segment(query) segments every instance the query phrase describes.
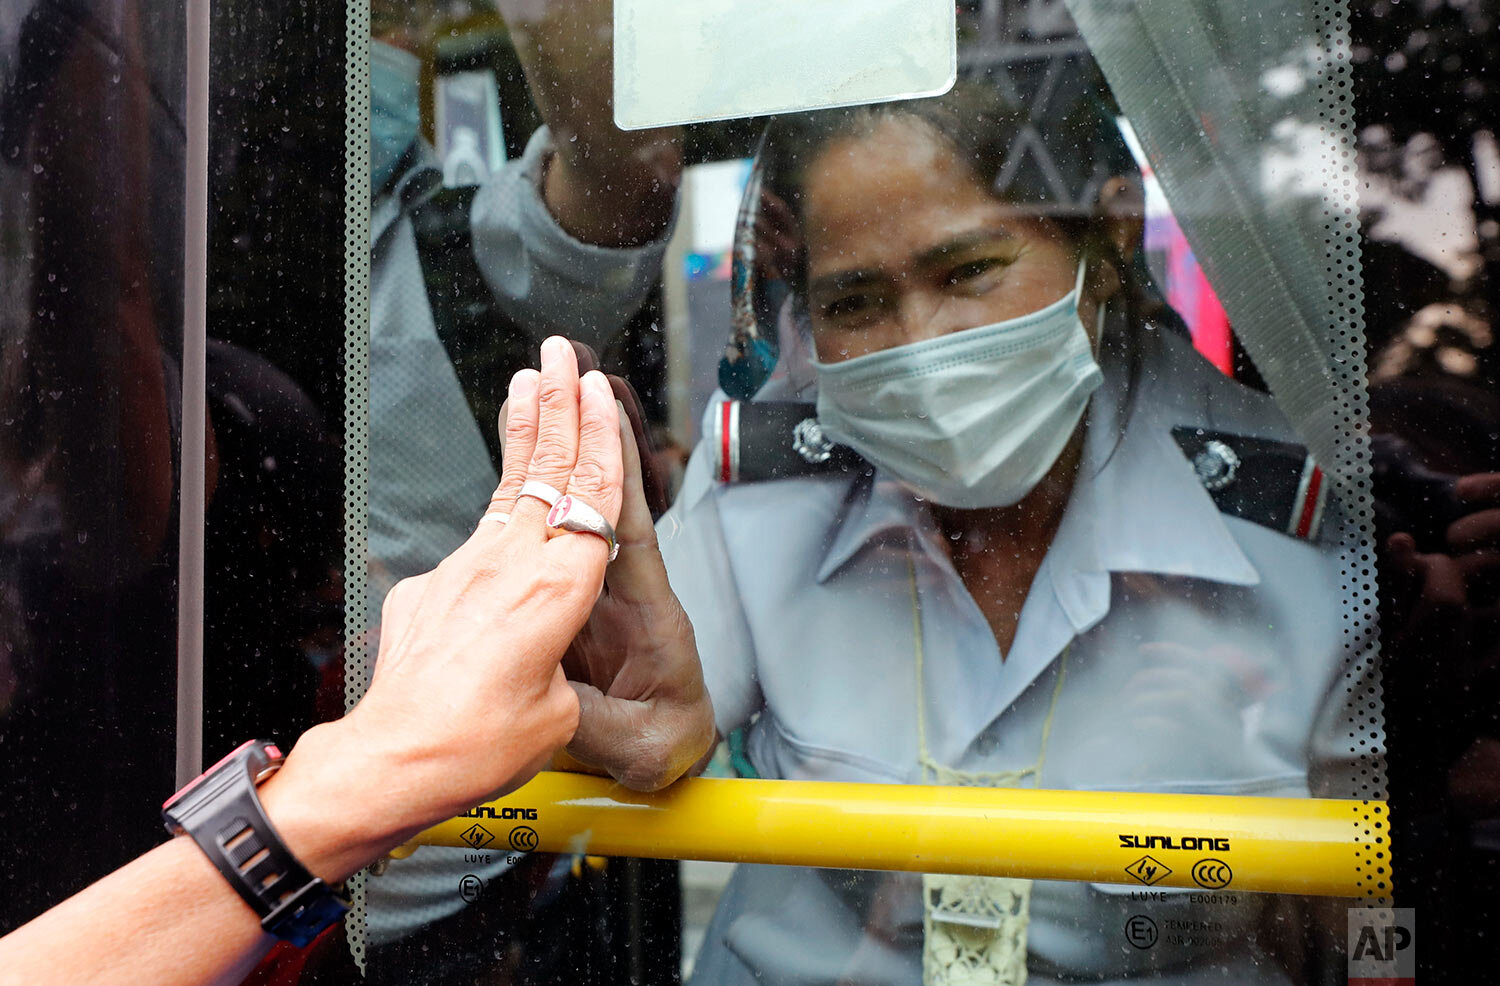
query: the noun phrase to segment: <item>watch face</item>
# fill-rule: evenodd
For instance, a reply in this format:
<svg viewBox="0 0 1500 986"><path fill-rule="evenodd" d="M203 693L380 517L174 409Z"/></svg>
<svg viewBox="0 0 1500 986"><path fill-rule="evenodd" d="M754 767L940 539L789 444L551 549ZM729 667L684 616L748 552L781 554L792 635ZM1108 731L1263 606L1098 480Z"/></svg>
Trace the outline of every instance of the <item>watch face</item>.
<svg viewBox="0 0 1500 986"><path fill-rule="evenodd" d="M275 743L261 740L250 740L243 743L167 799L163 804L163 812L168 811L193 792L203 781L231 764L247 758L254 769L254 783L258 785L275 773L284 760L284 756Z"/></svg>

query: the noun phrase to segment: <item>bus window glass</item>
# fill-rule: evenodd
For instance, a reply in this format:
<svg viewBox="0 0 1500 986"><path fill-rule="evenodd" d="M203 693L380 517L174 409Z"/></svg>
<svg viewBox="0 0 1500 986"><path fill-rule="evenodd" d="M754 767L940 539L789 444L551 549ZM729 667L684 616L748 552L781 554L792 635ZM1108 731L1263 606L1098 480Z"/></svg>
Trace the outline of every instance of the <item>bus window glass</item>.
<svg viewBox="0 0 1500 986"><path fill-rule="evenodd" d="M655 0L366 0L350 5L212 5L206 340L183 315L188 41L180 5L147 0L25 0L0 16L0 747L10 751L0 812L35 840L1 866L8 930L161 839L155 808L173 789L177 641L204 643L201 727L206 762L252 736L296 737L358 701L378 647L380 605L397 581L429 570L465 540L505 482L507 389L551 335L570 339L579 365L608 373L622 407L630 482L604 594L561 665L581 697L581 730L530 788L472 810L354 880L351 919L306 953L275 952L250 982L841 984L1388 981L1485 971L1495 892L1497 383L1494 337L1500 239L1497 4L1198 0L884 0L847 33L803 31L721 2L689 12ZM825 77L868 41L871 89L836 99ZM722 14L733 45L706 67L693 33ZM204 462L203 517L185 494L181 463ZM184 393L185 354L202 341L207 379ZM931 45L929 21L957 27L957 50Z"/></svg>
<svg viewBox="0 0 1500 986"><path fill-rule="evenodd" d="M642 501L658 521L662 561L617 566L592 627L620 656L565 665L583 683L608 692L639 650L702 669L722 744L707 773L787 780L1292 798L1380 798L1372 600L1347 591L1347 566L1370 551L1369 476L1358 451L1364 378L1336 370L1352 349L1327 329L1359 296L1322 262L1343 243L1320 214L1354 215L1352 199L1318 184L1340 166L1317 155L1343 138L1316 102L1329 77L1314 12L1292 3L1276 40L1249 60L1239 44L1250 23L1210 4L1197 11L1195 47L1162 68L1118 54L1162 27L1156 7L1132 21L1088 5L979 5L962 13L961 78L947 94L741 122L625 132L612 126L607 4L536 10L501 3L498 12L403 9L372 21L372 220L370 400L370 612L393 580L428 567L465 537L503 472L496 424L509 378L551 333L577 340L581 359L628 380L662 450L643 453ZM367 882L369 953L374 973L406 980L439 955L444 969L566 960L577 975L601 975L630 950L601 956L629 880L636 920L683 931L666 939L625 935L657 968L690 968L695 981L946 982L969 972L995 982L1159 974L1185 982L1209 967L1247 981L1280 982L1339 966L1344 914L1310 899L1239 892L1233 838L1144 827L1112 836L1130 857L1082 882L750 865L734 869L519 853L502 809L486 808L450 847L426 847ZM538 121L477 187L459 180L431 143L432 100L458 71L495 74L500 118ZM1197 103L1148 98L1151 74L1222 81L1211 134L1190 115ZM553 940L591 912L602 935L549 961ZM646 610L692 624L691 639L638 617Z"/></svg>

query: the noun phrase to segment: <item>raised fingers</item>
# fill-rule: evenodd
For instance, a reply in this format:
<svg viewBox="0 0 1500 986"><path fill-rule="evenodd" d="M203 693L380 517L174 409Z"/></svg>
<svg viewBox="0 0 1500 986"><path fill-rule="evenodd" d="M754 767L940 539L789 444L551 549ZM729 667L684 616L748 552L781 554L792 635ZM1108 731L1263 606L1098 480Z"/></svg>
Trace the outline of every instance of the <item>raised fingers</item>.
<svg viewBox="0 0 1500 986"><path fill-rule="evenodd" d="M642 481L642 462L634 431L628 422L622 421L620 430L624 471L623 500L620 518L616 526L621 552L610 573L610 591L622 599L636 601L672 598L663 561L658 549L654 525Z"/></svg>
<svg viewBox="0 0 1500 986"><path fill-rule="evenodd" d="M574 468L567 486L567 492L595 508L614 526L619 523L621 509L623 472L619 409L608 381L601 373L594 371L584 375L580 382L580 391L578 448Z"/></svg>
<svg viewBox="0 0 1500 986"><path fill-rule="evenodd" d="M650 546L655 544L654 524L645 487L642 458L633 422L628 417L622 417L620 430L622 453L624 499L617 528L622 546L642 544Z"/></svg>
<svg viewBox="0 0 1500 986"><path fill-rule="evenodd" d="M642 491L645 497L645 503L653 522L666 512L669 505L664 482L656 465L655 448L647 427L639 398L628 381L617 375L608 375L616 399L623 407L631 434L633 447L629 443L624 450L625 474L627 479L626 496L627 509L630 502L630 480L633 474L632 455L638 460Z"/></svg>
<svg viewBox="0 0 1500 986"><path fill-rule="evenodd" d="M1495 502L1500 501L1500 473L1477 473L1460 477L1454 485L1455 494L1462 500L1472 503Z"/></svg>
<svg viewBox="0 0 1500 986"><path fill-rule="evenodd" d="M564 338L553 336L542 344L542 366L538 383L538 419L535 444L525 471L525 480L544 484L559 492L566 491L577 459L579 440L579 382L576 358L572 347ZM512 512L516 520L529 519L540 521L551 508L535 498L522 497Z"/></svg>
<svg viewBox="0 0 1500 986"><path fill-rule="evenodd" d="M503 459L501 478L486 513L487 517L508 514L515 503L525 479L536 444L539 415L539 397L540 374L534 369L525 369L518 372L511 381L508 398L503 407L501 424Z"/></svg>
<svg viewBox="0 0 1500 986"><path fill-rule="evenodd" d="M1478 548L1493 547L1500 543L1500 509L1476 510L1460 518L1451 524L1446 531L1446 539L1449 545L1455 548Z"/></svg>

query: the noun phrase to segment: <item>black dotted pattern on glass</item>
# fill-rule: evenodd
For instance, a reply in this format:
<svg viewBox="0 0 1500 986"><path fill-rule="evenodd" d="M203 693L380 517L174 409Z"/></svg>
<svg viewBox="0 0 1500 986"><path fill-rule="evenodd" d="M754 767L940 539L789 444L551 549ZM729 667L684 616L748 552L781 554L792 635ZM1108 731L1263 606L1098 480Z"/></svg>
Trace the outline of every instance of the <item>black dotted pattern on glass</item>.
<svg viewBox="0 0 1500 986"><path fill-rule="evenodd" d="M345 235L344 443L345 511L344 592L345 617L344 636L345 709L350 711L367 690L371 672L367 577L369 450L370 215L371 209L370 144L370 0L348 0L346 9ZM345 922L350 953L363 974L365 970L366 918L364 872L349 879L348 891L352 906Z"/></svg>
<svg viewBox="0 0 1500 986"><path fill-rule="evenodd" d="M1354 153L1355 129L1349 62L1348 0L1315 0L1313 11L1320 42L1317 107L1329 144L1323 214L1324 258L1330 291L1324 325L1339 406L1335 407L1336 460L1328 471L1347 521L1340 549L1345 647L1351 658L1345 682L1349 753L1359 760L1359 774L1354 790L1341 793L1359 799L1352 807L1356 846L1353 863L1361 895L1386 903L1391 883L1387 817L1383 711L1378 663L1378 632L1373 534L1373 504L1368 427L1361 243L1358 225L1357 176Z"/></svg>

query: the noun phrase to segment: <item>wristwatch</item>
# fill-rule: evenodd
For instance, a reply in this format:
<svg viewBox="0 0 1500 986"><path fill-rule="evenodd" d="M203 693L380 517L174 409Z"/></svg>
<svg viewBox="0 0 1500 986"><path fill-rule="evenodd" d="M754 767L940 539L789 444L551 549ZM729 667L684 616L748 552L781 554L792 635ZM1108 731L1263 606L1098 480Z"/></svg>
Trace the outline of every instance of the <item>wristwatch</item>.
<svg viewBox="0 0 1500 986"><path fill-rule="evenodd" d="M275 773L285 758L273 741L257 740L246 742L166 801L161 811L168 830L175 835L186 834L192 837L231 885L259 916L264 930L299 947L307 945L346 913L349 906L340 887L331 887L312 874L291 853L265 815L255 787Z"/></svg>

